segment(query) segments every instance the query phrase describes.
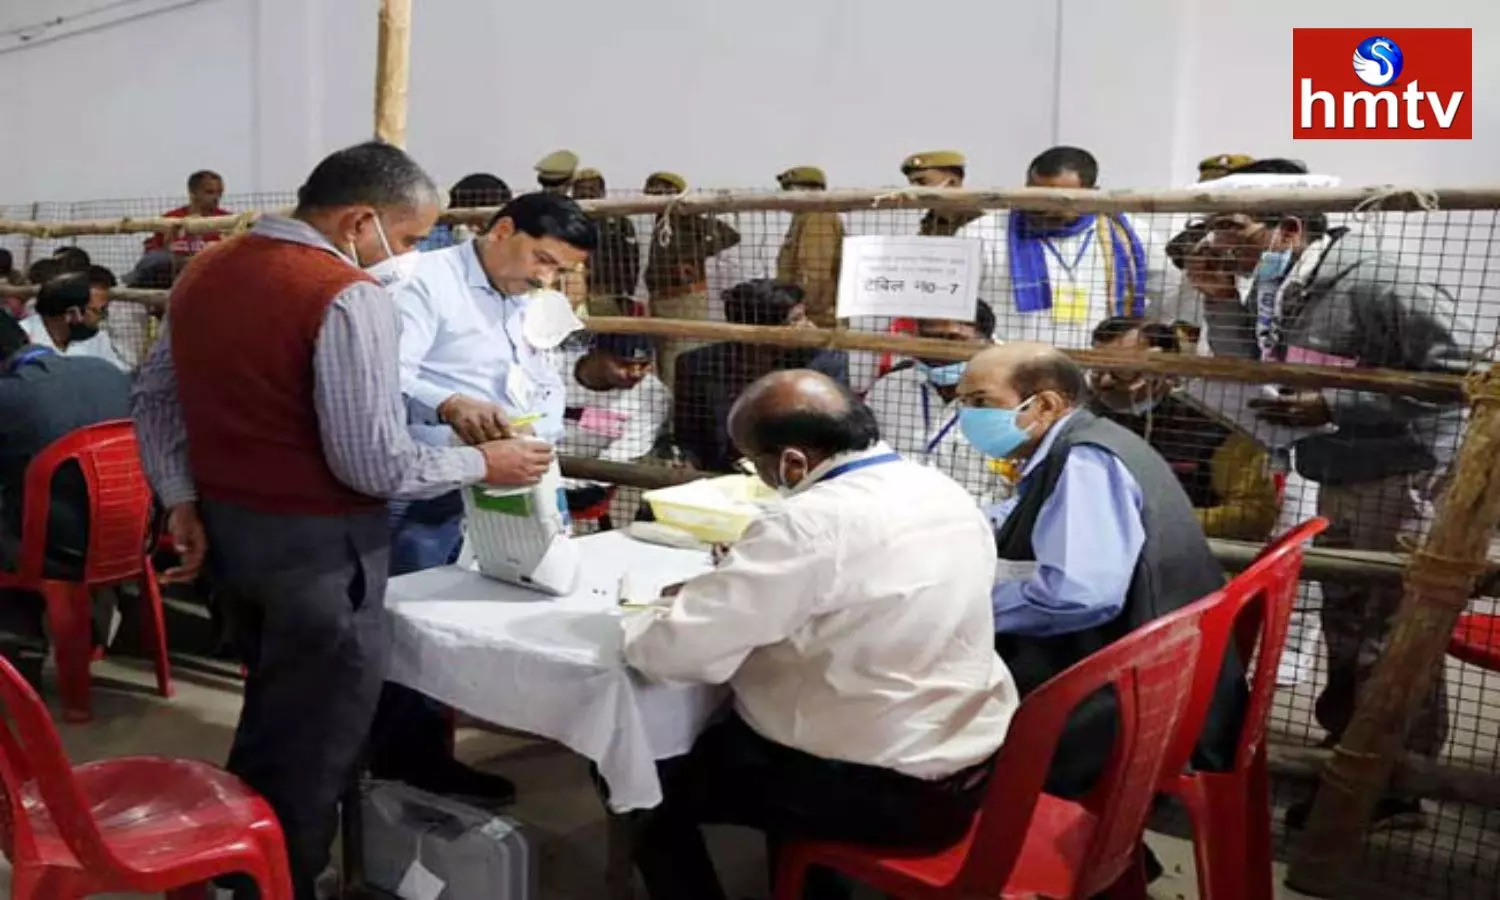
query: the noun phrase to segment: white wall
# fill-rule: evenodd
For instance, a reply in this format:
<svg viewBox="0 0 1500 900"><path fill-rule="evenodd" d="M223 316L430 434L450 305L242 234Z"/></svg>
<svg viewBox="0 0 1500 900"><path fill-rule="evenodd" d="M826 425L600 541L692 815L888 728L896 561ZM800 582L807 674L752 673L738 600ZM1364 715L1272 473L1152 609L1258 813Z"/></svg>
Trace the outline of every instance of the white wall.
<svg viewBox="0 0 1500 900"><path fill-rule="evenodd" d="M1088 146L1099 155L1110 187L1189 181L1195 159L1213 152L1295 155L1355 182L1450 184L1494 179L1500 118L1485 89L1500 82L1500 5L1490 0L1428 0L1419 11L1398 0L1264 0L1255 4L1205 4L1189 0L1051 0L1023 3L956 0L930 7L896 0L766 0L735 4L672 0L580 4L565 15L555 5L448 0L416 4L409 147L444 183L473 170L492 170L517 186L531 185L530 164L545 151L567 145L626 188L655 168L674 168L701 186L770 186L773 172L794 163L821 163L837 185L874 185L898 182L897 163L910 151L955 145L970 154L973 183L1015 184L1029 155L1058 139ZM0 166L0 202L177 195L186 172L205 165L225 172L231 193L291 190L323 152L369 135L377 0L6 0L0 7L0 121L7 126ZM1463 25L1475 28L1475 137L1473 141L1295 142L1290 139L1290 31L1293 25ZM30 29L24 43L15 30L61 17L63 24Z"/></svg>

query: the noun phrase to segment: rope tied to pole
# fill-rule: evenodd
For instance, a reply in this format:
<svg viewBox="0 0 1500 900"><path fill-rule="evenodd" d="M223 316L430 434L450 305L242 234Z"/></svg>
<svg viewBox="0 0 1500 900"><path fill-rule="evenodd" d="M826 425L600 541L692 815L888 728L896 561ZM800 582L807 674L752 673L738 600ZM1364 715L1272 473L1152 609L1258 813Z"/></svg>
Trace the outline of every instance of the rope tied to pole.
<svg viewBox="0 0 1500 900"><path fill-rule="evenodd" d="M658 247L665 249L670 245L673 229L671 222L672 218L675 214L675 209L686 194L686 190L675 195L670 199L657 220L655 230Z"/></svg>

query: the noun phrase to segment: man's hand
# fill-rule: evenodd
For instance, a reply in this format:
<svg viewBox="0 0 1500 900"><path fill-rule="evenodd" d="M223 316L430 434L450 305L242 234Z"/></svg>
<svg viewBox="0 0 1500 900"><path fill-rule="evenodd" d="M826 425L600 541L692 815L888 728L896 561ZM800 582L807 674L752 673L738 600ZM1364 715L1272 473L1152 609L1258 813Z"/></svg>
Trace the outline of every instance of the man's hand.
<svg viewBox="0 0 1500 900"><path fill-rule="evenodd" d="M1258 417L1273 424L1291 427L1315 427L1327 424L1331 421L1331 413L1323 396L1317 392L1302 392L1293 394L1285 394L1277 398L1254 398L1248 401L1249 408L1256 410Z"/></svg>
<svg viewBox="0 0 1500 900"><path fill-rule="evenodd" d="M454 394L441 403L436 411L440 421L451 426L461 439L472 445L515 437L514 432L502 408L496 404L458 394Z"/></svg>
<svg viewBox="0 0 1500 900"><path fill-rule="evenodd" d="M206 554L207 544L206 533L194 502L175 505L168 511L167 528L180 558L178 565L161 573L160 580L165 583L189 583L197 578Z"/></svg>
<svg viewBox="0 0 1500 900"><path fill-rule="evenodd" d="M486 466L485 483L506 486L522 486L536 483L545 473L553 460L553 450L549 444L534 439L518 438L483 443L478 447L484 455Z"/></svg>

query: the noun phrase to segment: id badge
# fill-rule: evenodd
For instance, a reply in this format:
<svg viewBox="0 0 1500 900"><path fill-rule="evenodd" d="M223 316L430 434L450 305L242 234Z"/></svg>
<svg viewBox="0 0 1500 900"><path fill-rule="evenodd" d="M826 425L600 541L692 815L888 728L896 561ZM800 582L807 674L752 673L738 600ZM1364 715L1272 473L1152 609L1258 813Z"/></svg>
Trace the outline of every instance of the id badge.
<svg viewBox="0 0 1500 900"><path fill-rule="evenodd" d="M1053 304L1052 308L1054 321L1070 323L1082 323L1088 320L1089 293L1086 286L1070 282L1058 282L1053 285Z"/></svg>
<svg viewBox="0 0 1500 900"><path fill-rule="evenodd" d="M514 364L508 369L505 380L505 391L507 400L512 409L522 412L530 410L535 387L530 377L519 364Z"/></svg>

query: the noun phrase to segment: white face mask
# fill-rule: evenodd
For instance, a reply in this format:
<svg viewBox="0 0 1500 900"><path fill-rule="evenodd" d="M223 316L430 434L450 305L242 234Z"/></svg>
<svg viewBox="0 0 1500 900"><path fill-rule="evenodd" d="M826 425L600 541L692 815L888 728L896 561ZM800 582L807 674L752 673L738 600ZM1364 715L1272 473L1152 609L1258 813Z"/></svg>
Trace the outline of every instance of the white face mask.
<svg viewBox="0 0 1500 900"><path fill-rule="evenodd" d="M549 350L558 346L571 334L583 328L584 324L574 312L568 298L560 292L549 290L543 290L530 293L523 315L523 335L529 344L538 350Z"/></svg>
<svg viewBox="0 0 1500 900"><path fill-rule="evenodd" d="M357 267L362 269L373 277L383 286L390 286L397 281L397 274L403 266L414 265L414 262L405 264L394 262L402 256L411 256L415 261L416 253L397 255L391 246L384 230L382 221L378 213L374 217L375 228L385 256L381 261L366 266L360 259L357 246L353 240L349 241L347 248L349 260ZM406 273L409 277L409 268Z"/></svg>
<svg viewBox="0 0 1500 900"><path fill-rule="evenodd" d="M376 280L382 287L392 290L397 289L410 279L420 261L420 255L417 251L391 256L380 262L366 268L365 272Z"/></svg>

